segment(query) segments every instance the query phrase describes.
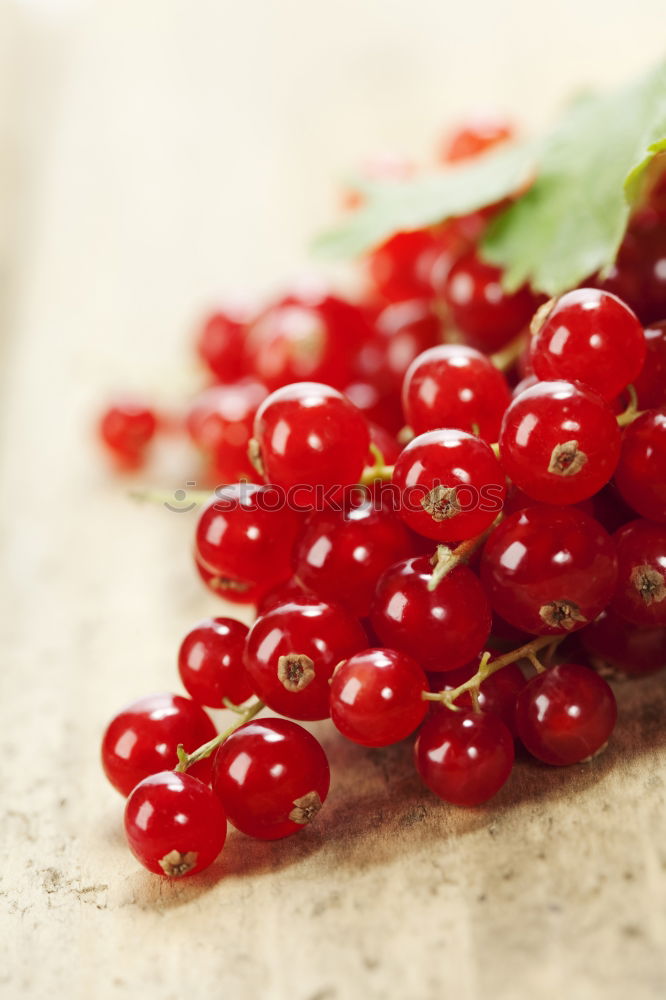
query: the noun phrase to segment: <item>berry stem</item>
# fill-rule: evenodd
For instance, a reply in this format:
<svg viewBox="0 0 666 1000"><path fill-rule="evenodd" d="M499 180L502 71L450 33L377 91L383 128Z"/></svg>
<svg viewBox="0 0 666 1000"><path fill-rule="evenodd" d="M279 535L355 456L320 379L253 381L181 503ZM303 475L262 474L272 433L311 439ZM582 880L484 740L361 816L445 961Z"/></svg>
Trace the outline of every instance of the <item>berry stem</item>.
<svg viewBox="0 0 666 1000"><path fill-rule="evenodd" d="M526 657L530 662L533 667L537 673L542 673L546 671L546 667L543 665L534 651L530 651L532 652L526 653Z"/></svg>
<svg viewBox="0 0 666 1000"><path fill-rule="evenodd" d="M237 713L240 717L229 728L198 748L188 755L181 743L177 748L178 762L175 772L185 772L190 766L203 759L207 758L238 728L256 716L265 706L264 702L260 700L255 701L245 708L234 706L225 699L228 708Z"/></svg>
<svg viewBox="0 0 666 1000"><path fill-rule="evenodd" d="M234 713L240 715L245 715L247 709L241 705L237 705L227 698L223 698L222 700L225 708Z"/></svg>
<svg viewBox="0 0 666 1000"><path fill-rule="evenodd" d="M427 589L432 592L452 569L462 562L466 562L485 541L493 530L500 522L502 518L501 513L488 528L477 536L460 543L453 549L443 544L438 545L432 560L434 569L430 580Z"/></svg>
<svg viewBox="0 0 666 1000"><path fill-rule="evenodd" d="M490 355L490 360L496 368L503 372L507 371L514 365L521 355L527 344L528 340L528 332L522 331L505 346L501 350Z"/></svg>
<svg viewBox="0 0 666 1000"><path fill-rule="evenodd" d="M484 680L499 670L521 659L528 659L540 673L545 669L535 656L537 651L547 646L554 646L562 640L565 636L548 636L539 636L522 646L491 661L489 652L485 652L480 661L478 669L475 675L454 689L440 692L422 691L422 698L427 701L440 701L448 708L454 711L461 710L454 702L463 694L469 690L473 702Z"/></svg>
<svg viewBox="0 0 666 1000"><path fill-rule="evenodd" d="M165 490L151 489L140 489L128 491L130 498L138 501L174 507L178 503L183 503L186 499L188 506L192 504L199 506L207 502L211 497L215 495L214 491L204 490L192 490L182 491L185 495L182 500L178 499L173 490L169 491Z"/></svg>
<svg viewBox="0 0 666 1000"><path fill-rule="evenodd" d="M364 470L360 481L361 485L368 486L372 485L376 480L382 480L391 481L393 474L394 466L385 464L384 456L380 450L372 441L370 444L370 451L376 460L374 466L367 466Z"/></svg>
<svg viewBox="0 0 666 1000"><path fill-rule="evenodd" d="M617 423L621 428L630 424L645 412L638 409L638 400L636 391L633 385L629 384L626 388L629 398L629 402L625 410L617 416Z"/></svg>

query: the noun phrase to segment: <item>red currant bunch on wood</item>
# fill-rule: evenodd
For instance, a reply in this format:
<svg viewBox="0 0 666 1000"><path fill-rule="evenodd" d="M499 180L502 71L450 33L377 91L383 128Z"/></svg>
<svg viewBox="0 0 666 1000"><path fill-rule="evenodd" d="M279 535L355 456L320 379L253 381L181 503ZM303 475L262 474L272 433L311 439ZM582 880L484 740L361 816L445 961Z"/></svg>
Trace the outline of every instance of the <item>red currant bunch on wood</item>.
<svg viewBox="0 0 666 1000"><path fill-rule="evenodd" d="M356 753L409 741L417 773L430 793L451 806L478 807L509 783L519 745L518 767L566 766L591 762L611 739L619 707L606 677L649 675L666 666L666 309L660 273L664 239L650 222L633 220L613 273L547 302L528 286L509 293L500 269L484 261L479 238L501 205L492 206L431 228L396 233L365 258L365 294L355 302L316 288L295 287L251 313L226 307L206 319L195 345L209 378L175 423L194 444L215 487L197 513L193 533L194 564L209 604L224 599L178 638L177 669L187 694L158 694L137 700L114 716L102 737L102 765L111 784L127 798L124 826L131 852L151 873L172 878L196 875L214 862L229 834L266 840L305 835L335 791L340 740ZM127 471L145 464L156 436L170 427L144 403L114 402L98 427L107 452ZM476 156L512 136L505 121L461 128L443 147L447 163ZM251 626L228 616L230 603L255 607ZM315 721L331 757L310 730Z"/></svg>

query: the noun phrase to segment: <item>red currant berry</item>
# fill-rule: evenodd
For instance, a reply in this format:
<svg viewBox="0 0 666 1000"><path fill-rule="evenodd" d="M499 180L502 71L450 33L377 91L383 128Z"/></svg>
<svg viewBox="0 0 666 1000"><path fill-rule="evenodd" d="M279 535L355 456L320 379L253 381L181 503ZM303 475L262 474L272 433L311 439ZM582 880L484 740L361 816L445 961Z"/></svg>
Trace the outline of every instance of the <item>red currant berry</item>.
<svg viewBox="0 0 666 1000"><path fill-rule="evenodd" d="M429 538L442 542L458 541L474 537L485 530L501 512L506 491L504 474L489 445L484 441L462 430L441 429L427 432L415 438L404 448L395 465L393 483L400 492L400 516L412 529Z"/></svg>
<svg viewBox="0 0 666 1000"><path fill-rule="evenodd" d="M361 309L339 298L323 294L318 288L314 293L291 295L265 310L249 328L245 342L246 364L272 391L293 382L322 382L341 388L351 380L353 369L353 357L358 345L371 335L372 331Z"/></svg>
<svg viewBox="0 0 666 1000"><path fill-rule="evenodd" d="M665 221L663 217L653 224L649 233L646 233L640 245L643 259L643 272L645 280L639 314L644 323L651 323L663 320L666 315L666 228Z"/></svg>
<svg viewBox="0 0 666 1000"><path fill-rule="evenodd" d="M329 680L337 663L368 645L365 633L357 620L339 606L326 603L313 596L304 595L287 603L272 607L253 624L247 641L245 662L257 695L274 711L291 718L302 720L326 719L329 714Z"/></svg>
<svg viewBox="0 0 666 1000"><path fill-rule="evenodd" d="M641 516L660 523L666 522L666 408L646 412L627 427L624 432L620 457L615 474L615 483L624 500Z"/></svg>
<svg viewBox="0 0 666 1000"><path fill-rule="evenodd" d="M511 733L497 716L484 713L446 711L430 714L419 733L414 748L416 769L427 787L444 801L461 806L477 806L489 800L506 782L511 772L514 759L514 742Z"/></svg>
<svg viewBox="0 0 666 1000"><path fill-rule="evenodd" d="M413 547L408 530L394 514L381 510L375 510L369 502L344 512L330 511L311 515L297 545L295 557L295 574L307 590L326 600L336 601L358 617L365 617L369 612L377 579L382 572L395 562L413 555Z"/></svg>
<svg viewBox="0 0 666 1000"><path fill-rule="evenodd" d="M469 251L452 265L442 291L454 322L470 345L488 353L499 350L510 340L521 332L530 320L538 304L538 300L526 286L513 293L505 292L501 286L502 274L500 269L481 260L475 251Z"/></svg>
<svg viewBox="0 0 666 1000"><path fill-rule="evenodd" d="M640 410L666 407L666 319L653 324L644 331L646 346L646 360L640 373L633 383L637 394L638 406Z"/></svg>
<svg viewBox="0 0 666 1000"><path fill-rule="evenodd" d="M610 277L603 282L603 287L613 292L629 304L643 323L649 324L666 318L666 227L658 212L653 215L649 209L642 219L639 215L629 227Z"/></svg>
<svg viewBox="0 0 666 1000"><path fill-rule="evenodd" d="M612 598L617 578L617 561L613 544L608 535L594 519L574 507L553 507L544 505L516 512L501 523L493 532L487 542L482 556L481 579L493 609L513 626L534 634L558 634L578 629L594 619Z"/></svg>
<svg viewBox="0 0 666 1000"><path fill-rule="evenodd" d="M229 618L215 618L202 621L186 635L181 644L178 655L178 667L181 679L186 689L193 699L203 705L218 708L223 707L223 699L227 699L236 704L241 704L253 695L252 685L243 664L244 645L249 630L243 623Z"/></svg>
<svg viewBox="0 0 666 1000"><path fill-rule="evenodd" d="M412 299L389 304L376 316L377 343L382 357L384 369L393 384L399 386L409 366L418 355L441 342L442 336L442 322L429 300Z"/></svg>
<svg viewBox="0 0 666 1000"><path fill-rule="evenodd" d="M236 590L230 583L229 578L222 576L205 566L195 550L194 557L194 564L199 577L210 592L221 599L236 604L245 605L252 604L259 605L263 600L266 592L263 586L259 584L244 584Z"/></svg>
<svg viewBox="0 0 666 1000"><path fill-rule="evenodd" d="M330 691L332 720L337 729L347 738L364 746L379 747L397 743L414 731L423 720L427 706L421 695L428 687L425 673L409 655L389 649L377 648L362 651L338 664L332 678Z"/></svg>
<svg viewBox="0 0 666 1000"><path fill-rule="evenodd" d="M138 400L123 399L117 401L104 412L99 422L99 433L103 443L120 467L129 470L138 468L143 464L147 447L156 434L158 424L154 411Z"/></svg>
<svg viewBox="0 0 666 1000"><path fill-rule="evenodd" d="M510 402L509 390L504 376L482 353L464 345L439 345L419 355L411 364L405 376L402 392L403 406L406 423L418 434L438 428L457 428L476 434L491 443L497 441L503 414Z"/></svg>
<svg viewBox="0 0 666 1000"><path fill-rule="evenodd" d="M540 383L526 390L513 400L504 415L499 442L502 467L511 480L528 495L543 502L562 504L573 504L592 496L609 480L617 464L620 451L620 432L611 409L592 389L577 383L556 381Z"/></svg>
<svg viewBox="0 0 666 1000"><path fill-rule="evenodd" d="M221 803L210 787L188 773L164 771L146 778L136 786L127 800L124 819L125 831L130 849L140 863L151 872L160 875L179 878L196 874L210 865L222 850L226 837L226 819Z"/></svg>
<svg viewBox="0 0 666 1000"><path fill-rule="evenodd" d="M284 719L269 718L251 721L240 727L224 742L215 755L212 787L219 798L232 825L245 834L263 840L279 839L302 830L315 818L328 794L330 779L327 757L319 742L301 726Z"/></svg>
<svg viewBox="0 0 666 1000"><path fill-rule="evenodd" d="M532 341L531 352L534 369L539 378L545 381L558 379L577 380L592 388L608 401L614 399L627 385L635 380L642 369L646 354L646 343L641 325L631 309L611 293L593 288L584 288L571 291L543 307L544 313L537 317L537 331Z"/></svg>
<svg viewBox="0 0 666 1000"><path fill-rule="evenodd" d="M252 379L245 379L233 385L214 386L201 393L193 403L186 420L188 431L193 441L209 458L216 483L222 485L253 477L254 472L248 457L248 446L252 433L253 420L258 407L268 393L266 387Z"/></svg>
<svg viewBox="0 0 666 1000"><path fill-rule="evenodd" d="M199 355L216 379L221 382L230 383L240 378L246 371L243 355L244 342L247 326L251 319L251 311L246 304L238 303L217 311L208 317L198 335L196 347Z"/></svg>
<svg viewBox="0 0 666 1000"><path fill-rule="evenodd" d="M380 425L382 429L396 433L400 430L404 423L400 403L399 393L394 388L384 389L375 382L352 382L344 388L344 394L363 414L371 430L373 425Z"/></svg>
<svg viewBox="0 0 666 1000"><path fill-rule="evenodd" d="M666 668L666 628L662 626L652 627L638 627L626 621L611 611L604 611L594 622L581 631L580 636L592 664L602 672L609 670L618 675L624 677L637 677L647 675Z"/></svg>
<svg viewBox="0 0 666 1000"><path fill-rule="evenodd" d="M433 297L432 276L433 268L441 249L440 240L434 231L425 229L398 233L374 250L366 259L370 278L378 293L389 301L402 301L410 299L427 299Z"/></svg>
<svg viewBox="0 0 666 1000"><path fill-rule="evenodd" d="M518 734L526 749L539 760L551 765L567 765L585 761L600 751L608 741L616 722L617 708L613 693L606 681L593 671L577 664L568 663L558 665L531 678L518 697L516 715Z"/></svg>
<svg viewBox="0 0 666 1000"><path fill-rule="evenodd" d="M206 712L195 702L183 696L165 693L143 697L127 706L112 719L103 736L101 751L103 769L109 781L121 794L126 795L145 777L177 765L177 746L182 743L186 751L191 752L216 736L216 729ZM192 766L190 774L207 781L210 775L211 765L209 760L203 760Z"/></svg>
<svg viewBox="0 0 666 1000"><path fill-rule="evenodd" d="M471 120L458 128L446 137L441 153L441 158L444 163L455 163L476 157L496 146L514 138L515 132L513 124L507 120L496 116L486 116Z"/></svg>
<svg viewBox="0 0 666 1000"><path fill-rule="evenodd" d="M498 716L507 727L514 737L516 736L515 714L517 697L526 683L523 673L516 664L509 664L489 676L482 682L478 695L478 706L480 711ZM478 656L473 662L457 670L441 674L429 674L430 691L439 691L452 690L469 679L477 672L479 661ZM465 710L471 711L474 706L469 692L464 692L456 701L456 705ZM440 702L430 702L431 711L451 711Z"/></svg>
<svg viewBox="0 0 666 1000"><path fill-rule="evenodd" d="M299 516L285 504L284 494L270 486L260 486L250 483L237 483L216 491L216 496L202 511L196 529L196 553L204 568L216 574L216 588L222 597L228 594L250 601L257 596L257 587L262 593L291 576L293 546L300 526Z"/></svg>
<svg viewBox="0 0 666 1000"><path fill-rule="evenodd" d="M329 386L312 383L297 383L273 392L261 405L255 418L254 433L266 480L287 490L299 487L293 499L304 509L313 506L314 486L330 490L356 483L360 479L368 453L370 439L367 424L361 412L342 394Z"/></svg>
<svg viewBox="0 0 666 1000"><path fill-rule="evenodd" d="M601 491L588 500L576 505L592 515L609 533L613 533L628 522L635 519L635 513L623 500L613 482L604 487Z"/></svg>
<svg viewBox="0 0 666 1000"><path fill-rule="evenodd" d="M429 557L418 557L401 562L388 569L379 580L371 612L371 622L376 634L384 646L407 653L426 671L447 671L455 669L468 662L483 649L489 634L491 621L490 610L481 584L473 572L464 566L458 565L443 579L434 591L427 590L433 569Z"/></svg>
<svg viewBox="0 0 666 1000"><path fill-rule="evenodd" d="M620 616L637 625L666 625L666 525L660 525L644 520L635 520L621 528L614 536L618 557L618 583L611 607Z"/></svg>

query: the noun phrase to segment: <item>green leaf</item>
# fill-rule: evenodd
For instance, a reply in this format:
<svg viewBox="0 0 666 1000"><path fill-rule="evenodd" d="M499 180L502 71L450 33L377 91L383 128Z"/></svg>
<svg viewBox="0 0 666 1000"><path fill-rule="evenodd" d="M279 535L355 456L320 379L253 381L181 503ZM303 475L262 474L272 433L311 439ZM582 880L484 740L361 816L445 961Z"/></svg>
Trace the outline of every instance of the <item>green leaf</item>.
<svg viewBox="0 0 666 1000"><path fill-rule="evenodd" d="M578 101L544 143L537 179L532 187L492 225L483 244L484 257L505 268L504 283L511 291L525 282L550 295L556 295L612 264L626 229L632 203L639 197L648 164L666 143L666 62L623 91Z"/></svg>
<svg viewBox="0 0 666 1000"><path fill-rule="evenodd" d="M472 161L468 165L453 167L446 170L421 174L407 181L364 182L358 185L366 199L363 206L348 217L342 225L319 236L314 245L315 251L326 256L345 257L363 252L379 244L396 232L417 229L437 223L450 216L466 214L498 201L511 194L531 180L537 163L538 144L533 141L505 147Z"/></svg>
<svg viewBox="0 0 666 1000"><path fill-rule="evenodd" d="M666 60L634 83L612 94L580 97L566 112L560 122L543 140L507 147L464 165L400 182L367 184L364 206L336 229L322 235L315 245L320 254L352 255L372 248L396 232L434 224L451 216L462 215L498 201L525 186L527 180L537 175L533 185L493 222L482 245L483 256L505 269L504 284L513 290L525 282L550 295L557 294L612 264L626 229L631 206L641 199L655 157L666 162Z"/></svg>

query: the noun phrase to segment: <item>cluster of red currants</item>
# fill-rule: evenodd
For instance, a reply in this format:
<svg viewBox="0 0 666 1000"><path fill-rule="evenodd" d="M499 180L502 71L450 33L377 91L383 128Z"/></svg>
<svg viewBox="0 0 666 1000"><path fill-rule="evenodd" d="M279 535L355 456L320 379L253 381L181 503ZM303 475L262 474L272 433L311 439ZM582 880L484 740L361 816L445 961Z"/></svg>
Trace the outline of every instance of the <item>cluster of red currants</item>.
<svg viewBox="0 0 666 1000"><path fill-rule="evenodd" d="M185 423L219 485L199 516L195 540L195 567L209 590L230 602L255 604L258 616L250 629L231 618L208 618L184 637L177 661L189 698L165 693L140 700L114 717L103 738L102 757L107 778L128 798L124 824L131 850L150 871L176 877L198 872L214 861L226 838L226 821L250 836L273 840L301 830L316 816L329 790L329 767L322 745L299 723L330 718L341 735L365 747L386 747L416 734L415 767L427 786L445 802L473 807L493 797L511 775L516 739L540 762L561 766L588 760L604 748L616 722L616 701L603 673L639 676L666 666L666 320L666 242L654 233L666 232L664 207L657 197L631 226L611 279L633 308L597 281L544 304L526 288L507 295L498 270L482 262L474 246L495 208L426 231L398 234L369 256L372 295L361 305L318 293L289 294L252 319L221 312L210 318L200 335L199 352L217 380L191 407ZM150 408L117 406L102 419L102 438L127 467L139 465L159 423ZM451 161L484 150L484 131L467 129L447 149ZM205 707L237 712L237 723L218 735ZM265 706L282 718L255 718Z"/></svg>

